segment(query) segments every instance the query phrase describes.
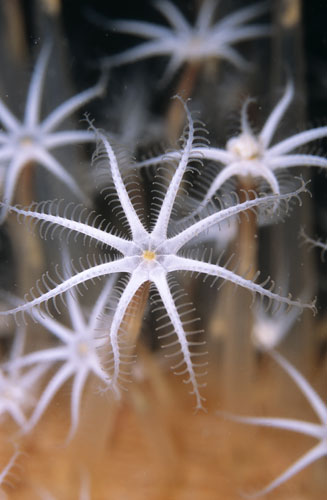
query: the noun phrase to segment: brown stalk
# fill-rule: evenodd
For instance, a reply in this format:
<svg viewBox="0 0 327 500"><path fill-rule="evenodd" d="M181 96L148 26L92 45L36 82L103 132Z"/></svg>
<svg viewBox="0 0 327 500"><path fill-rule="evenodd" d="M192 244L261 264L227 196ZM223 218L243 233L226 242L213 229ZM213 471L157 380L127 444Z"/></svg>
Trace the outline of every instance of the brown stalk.
<svg viewBox="0 0 327 500"><path fill-rule="evenodd" d="M299 0L280 0L275 3L273 12L276 29L276 35L272 48L272 80L273 86L283 86L286 78L285 67L289 69L295 89L295 94L293 102L287 114L290 131L294 132L294 123L297 128L305 128L306 120L306 69L304 60L303 31L303 23L302 8L303 2ZM270 258L273 266L277 267L287 256L289 261L288 272L291 278L290 287L295 295L300 295L309 283L315 283L314 264L310 253L306 251L305 246L300 247L298 237L301 226L308 228L312 227L312 203L309 197L305 197L301 209L295 206L291 218L286 219L277 234L277 228L271 227L271 240L275 243L271 247ZM286 341L284 352L287 358L301 368L302 373L307 377L311 374L311 368L316 363L315 352L318 340L316 333L308 336L308 332L317 331L314 327L312 315L304 313L296 328L296 340L295 349L292 343ZM280 401L289 402L291 396L293 405L298 407L300 403L298 391L289 392L281 378L280 383ZM296 169L292 175L300 175L307 179L308 169Z"/></svg>
<svg viewBox="0 0 327 500"><path fill-rule="evenodd" d="M168 416L173 406L170 392L166 384L162 374L153 358L144 345L140 344L138 348L138 361L142 374L141 380L133 380L133 384L128 390L128 399L119 400L107 392L101 397L97 388L98 382L93 378L88 385L85 405L81 417L81 421L72 448L72 455L78 455L80 464L91 470L96 469L107 449L113 446L116 435L119 430L119 423L126 411L131 412L138 418L140 429L154 454L160 462L164 461L170 464L176 463L176 453L170 420ZM127 309L123 320L124 326L125 340L131 345L131 354L139 336L149 292L150 282L146 282L137 291ZM97 431L95 438L92 431L95 427ZM173 466L166 470L173 470ZM87 436L93 436L89 440Z"/></svg>
<svg viewBox="0 0 327 500"><path fill-rule="evenodd" d="M22 223L17 231L17 221L10 217L8 218L10 235L13 241L13 247L16 253L15 259L16 265L16 275L19 280L19 289L25 293L28 290L33 286L39 274L39 270L43 268L44 261L41 241L39 237L31 232L28 226ZM34 193L35 173L35 164L30 162L23 167L19 183L19 187L16 192L15 202L23 206L29 206L35 199Z"/></svg>
<svg viewBox="0 0 327 500"><path fill-rule="evenodd" d="M251 340L252 319L251 308L252 298L247 290L240 287L236 288L233 284L227 283L219 295L218 302L209 325L209 334L214 338L224 337L224 351L225 381L226 395L229 407L233 407L235 411L251 403L249 396L250 392L250 386L253 380L255 357L255 352ZM257 255L258 249L256 237L257 231L256 215L251 210L240 214L239 230L236 239L232 245L231 251L234 255L233 261L237 263L237 273L249 279L254 275L257 268ZM256 187L252 179L239 179L238 194L240 203L244 202L248 197L252 198L251 191Z"/></svg>
<svg viewBox="0 0 327 500"><path fill-rule="evenodd" d="M185 120L185 114L178 100L172 99L166 117L166 127L169 141L173 144L176 143L182 132ZM199 71L202 65L200 61L187 64L185 69L182 74L176 89L175 94L181 96L185 102L186 100L191 97L198 78Z"/></svg>
<svg viewBox="0 0 327 500"><path fill-rule="evenodd" d="M121 401L108 391L103 396L105 397L99 397L97 386L98 382L94 377L87 387L85 410L81 415L81 420L78 431L74 439L73 454L77 451L81 463L91 468L95 467L100 460L105 451L108 441L111 442L116 431L120 414L123 410L124 406ZM126 311L123 321L126 340L131 347L131 354L139 336L149 292L150 283L146 281L137 291L131 301ZM92 428L98 428L96 440L91 430ZM92 436L92 440L84 439L88 435ZM131 391L135 390L132 386Z"/></svg>

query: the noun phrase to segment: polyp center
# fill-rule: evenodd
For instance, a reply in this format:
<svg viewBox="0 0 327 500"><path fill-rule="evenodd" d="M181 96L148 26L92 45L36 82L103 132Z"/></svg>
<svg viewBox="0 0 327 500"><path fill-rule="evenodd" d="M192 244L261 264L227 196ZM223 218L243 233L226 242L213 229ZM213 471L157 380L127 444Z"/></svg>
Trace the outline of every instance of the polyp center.
<svg viewBox="0 0 327 500"><path fill-rule="evenodd" d="M241 134L238 136L230 139L227 143L226 149L233 154L238 157L242 160L252 160L257 159L262 155L261 146L259 140L255 137L248 134Z"/></svg>
<svg viewBox="0 0 327 500"><path fill-rule="evenodd" d="M144 250L143 253L143 258L148 261L151 261L155 260L156 256L156 253L154 251L150 250Z"/></svg>

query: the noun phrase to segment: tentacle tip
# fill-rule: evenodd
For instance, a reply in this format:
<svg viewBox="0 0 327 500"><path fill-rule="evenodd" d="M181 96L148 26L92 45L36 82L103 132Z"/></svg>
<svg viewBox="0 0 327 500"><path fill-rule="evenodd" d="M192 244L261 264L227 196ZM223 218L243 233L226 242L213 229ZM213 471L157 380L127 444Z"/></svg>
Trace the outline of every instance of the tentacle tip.
<svg viewBox="0 0 327 500"><path fill-rule="evenodd" d="M78 430L78 425L76 426L72 426L69 431L64 441L63 446L65 448L70 445L72 441L76 434L77 428Z"/></svg>
<svg viewBox="0 0 327 500"><path fill-rule="evenodd" d="M109 68L105 67L102 64L101 66L101 71L99 80L96 86L98 90L98 96L105 96L107 88L109 77Z"/></svg>
<svg viewBox="0 0 327 500"><path fill-rule="evenodd" d="M316 296L311 303L310 305L309 303L309 307L312 312L314 316L316 316L318 312L317 305L316 306L317 302L317 296Z"/></svg>
<svg viewBox="0 0 327 500"><path fill-rule="evenodd" d="M206 398L202 396L199 396L198 395L196 404L193 410L193 414L196 415L200 413L198 412L202 412L206 414L208 413L208 410L204 405Z"/></svg>
<svg viewBox="0 0 327 500"><path fill-rule="evenodd" d="M258 498L263 495L263 493L256 491L258 492L248 493L250 492L239 491L240 498L241 497L245 499L251 500L257 498Z"/></svg>
<svg viewBox="0 0 327 500"><path fill-rule="evenodd" d="M182 95L178 94L176 94L171 97L172 100L178 100L182 105L185 109L187 107L187 103L191 101L192 99L189 97L185 99Z"/></svg>

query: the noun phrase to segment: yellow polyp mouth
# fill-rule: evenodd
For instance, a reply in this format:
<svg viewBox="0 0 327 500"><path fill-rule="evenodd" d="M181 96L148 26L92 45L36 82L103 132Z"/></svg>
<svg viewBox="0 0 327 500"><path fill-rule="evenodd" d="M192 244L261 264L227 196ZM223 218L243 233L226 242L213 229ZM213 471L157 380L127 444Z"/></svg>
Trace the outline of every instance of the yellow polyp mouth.
<svg viewBox="0 0 327 500"><path fill-rule="evenodd" d="M32 138L28 136L25 136L20 139L20 144L23 146L31 146L33 144L33 140Z"/></svg>
<svg viewBox="0 0 327 500"><path fill-rule="evenodd" d="M88 353L89 349L88 344L84 342L82 342L78 344L78 349L77 349L79 354L82 355L86 355Z"/></svg>
<svg viewBox="0 0 327 500"><path fill-rule="evenodd" d="M156 256L155 252L149 250L145 250L143 253L143 258L147 260L154 260Z"/></svg>

